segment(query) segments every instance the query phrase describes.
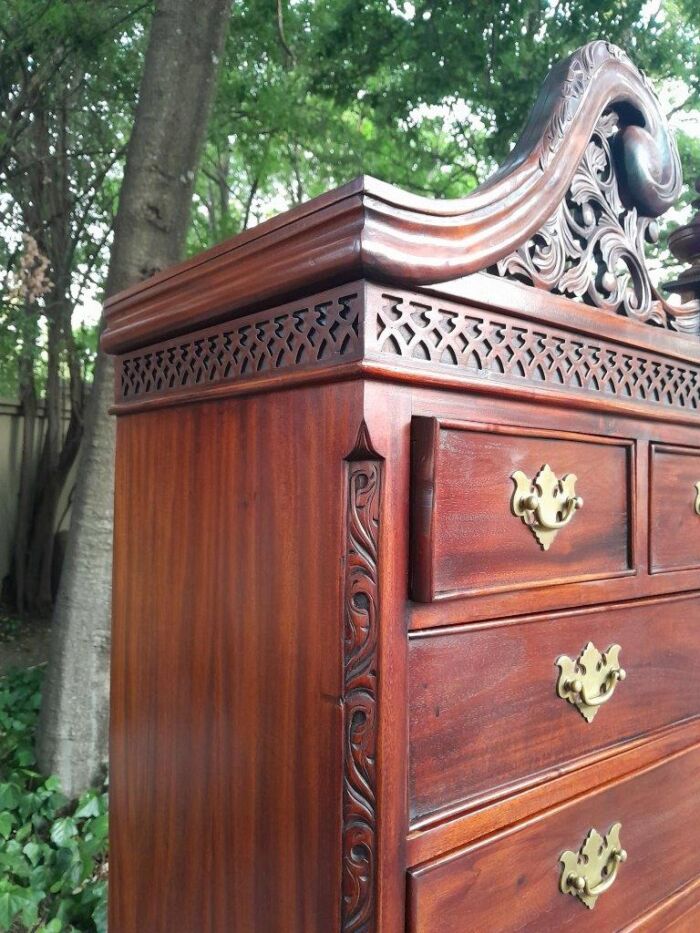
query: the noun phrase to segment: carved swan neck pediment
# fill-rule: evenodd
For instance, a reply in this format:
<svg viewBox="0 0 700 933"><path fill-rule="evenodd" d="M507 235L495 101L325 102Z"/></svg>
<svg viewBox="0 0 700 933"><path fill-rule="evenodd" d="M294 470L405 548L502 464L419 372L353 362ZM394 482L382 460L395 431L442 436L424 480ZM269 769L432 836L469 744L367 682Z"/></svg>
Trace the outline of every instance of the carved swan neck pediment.
<svg viewBox="0 0 700 933"><path fill-rule="evenodd" d="M109 300L101 346L110 353L147 345L164 332L183 332L250 311L252 301L261 308L287 296L362 278L409 288L453 281L481 271L560 294L603 311L698 336L700 324L697 299L672 308L653 288L645 263L645 245L657 241L657 218L676 202L682 182L678 152L654 91L622 50L598 40L578 50L551 70L516 146L500 168L486 182L462 199L437 200L415 195L375 179L363 177L291 211ZM200 282L216 268L217 290L203 289Z"/></svg>
<svg viewBox="0 0 700 933"><path fill-rule="evenodd" d="M677 315L653 287L645 263L645 245L659 240L658 217L674 204L683 182L677 148L652 87L623 51L604 41L595 41L579 49L550 72L516 146L497 172L465 199L439 202L408 196L388 185L369 203L370 236L364 245L367 265L386 276L399 271L392 259L403 253L411 256L411 269L402 268L403 278L414 284L431 284L484 270L645 322L679 329Z"/></svg>
<svg viewBox="0 0 700 933"><path fill-rule="evenodd" d="M682 183L681 167L676 145L654 91L646 77L637 69L624 51L606 41L594 41L580 48L552 69L544 83L526 126L510 157L499 171L509 173L509 163L535 157L542 174L547 176L559 158L565 158L564 171L570 171L581 157L591 136L601 131L609 137L611 126L608 118L601 129L599 121L614 112L618 117L613 129L618 135L613 168L624 205L647 217L659 217L676 202Z"/></svg>
<svg viewBox="0 0 700 933"><path fill-rule="evenodd" d="M516 161L531 148L538 153L538 165L545 179L570 135L583 149L565 193L539 229L491 267L491 272L588 303L598 308L661 326L673 326L668 307L653 287L645 263L645 244L658 242L659 231L656 219L677 199L682 180L678 151L651 87L622 50L599 40L581 48L550 73L512 159ZM589 97L607 101L591 132L580 132L587 127L586 112L591 110Z"/></svg>

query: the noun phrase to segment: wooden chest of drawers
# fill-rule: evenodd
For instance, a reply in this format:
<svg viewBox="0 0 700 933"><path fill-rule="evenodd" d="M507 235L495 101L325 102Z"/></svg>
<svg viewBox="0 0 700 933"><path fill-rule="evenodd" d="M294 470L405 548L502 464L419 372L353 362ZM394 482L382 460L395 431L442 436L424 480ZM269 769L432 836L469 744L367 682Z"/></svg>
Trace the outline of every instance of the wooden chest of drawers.
<svg viewBox="0 0 700 933"><path fill-rule="evenodd" d="M117 464L111 746L111 933L459 933L528 930L696 930L700 924L700 318L693 302L671 309L651 286L640 245L681 184L675 147L649 88L619 49L593 42L555 70L514 154L495 178L462 202L432 203L363 177L111 300L102 344L116 359Z"/></svg>

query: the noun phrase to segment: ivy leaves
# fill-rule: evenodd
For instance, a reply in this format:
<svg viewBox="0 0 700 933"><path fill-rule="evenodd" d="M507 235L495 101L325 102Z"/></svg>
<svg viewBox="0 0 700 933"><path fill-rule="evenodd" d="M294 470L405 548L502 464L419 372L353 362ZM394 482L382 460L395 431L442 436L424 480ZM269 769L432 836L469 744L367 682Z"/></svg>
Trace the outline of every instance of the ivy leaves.
<svg viewBox="0 0 700 933"><path fill-rule="evenodd" d="M76 802L70 802L62 795L57 777L44 778L35 771L33 740L40 699L41 669L36 668L11 674L0 680L0 931L39 933L103 933L107 928L106 902L107 891L108 797L104 790L89 790Z"/></svg>

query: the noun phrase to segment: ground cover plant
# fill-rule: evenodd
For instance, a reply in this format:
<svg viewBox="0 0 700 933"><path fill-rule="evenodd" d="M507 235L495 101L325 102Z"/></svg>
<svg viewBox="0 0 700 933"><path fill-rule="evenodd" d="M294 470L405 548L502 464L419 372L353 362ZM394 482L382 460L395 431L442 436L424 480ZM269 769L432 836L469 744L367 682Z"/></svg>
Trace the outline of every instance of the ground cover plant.
<svg viewBox="0 0 700 933"><path fill-rule="evenodd" d="M61 792L59 778L41 775L37 770L34 749L34 737L40 704L43 666L9 673L0 679L0 930L18 933L70 933L74 931L106 932L108 796L105 787L89 790L76 801L69 802Z"/></svg>

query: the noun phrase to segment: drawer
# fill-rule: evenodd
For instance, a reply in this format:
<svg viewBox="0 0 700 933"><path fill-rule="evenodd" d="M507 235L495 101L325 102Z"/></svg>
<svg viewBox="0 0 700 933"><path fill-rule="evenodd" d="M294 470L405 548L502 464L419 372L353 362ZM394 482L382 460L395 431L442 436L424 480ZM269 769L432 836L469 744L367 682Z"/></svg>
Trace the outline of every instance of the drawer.
<svg viewBox="0 0 700 933"><path fill-rule="evenodd" d="M591 927L604 932L621 929L700 875L700 821L696 815L700 790L700 747L696 747L612 785L539 816L515 828L409 872L409 930L415 933L462 933L524 931L538 933ZM603 834L619 823L619 843L628 854L609 889L598 897L591 911L575 895L561 892L562 856L565 852L578 853L591 829ZM605 848L599 860L591 856L589 889L595 892L603 863L613 867L614 843Z"/></svg>
<svg viewBox="0 0 700 933"><path fill-rule="evenodd" d="M651 444L650 492L650 528L649 532L650 550L650 573L659 573L676 570L700 568L700 449Z"/></svg>
<svg viewBox="0 0 700 933"><path fill-rule="evenodd" d="M420 825L454 809L465 809L586 763L650 732L700 713L700 595L677 596L494 624L467 625L457 630L428 630L409 638L409 795L411 823ZM557 694L558 681L570 675L555 663L563 655L574 661L590 641L601 653L614 644L621 646L618 661L628 676L621 682L613 678L614 658L610 656L608 669L594 673L585 690L588 700L614 686L588 722L577 705ZM586 662L593 668L599 657L593 653Z"/></svg>
<svg viewBox="0 0 700 933"><path fill-rule="evenodd" d="M424 602L479 592L509 590L611 577L634 573L632 510L634 491L634 444L631 440L522 428L445 421L417 416L412 422L412 554L411 587L413 599Z"/></svg>

